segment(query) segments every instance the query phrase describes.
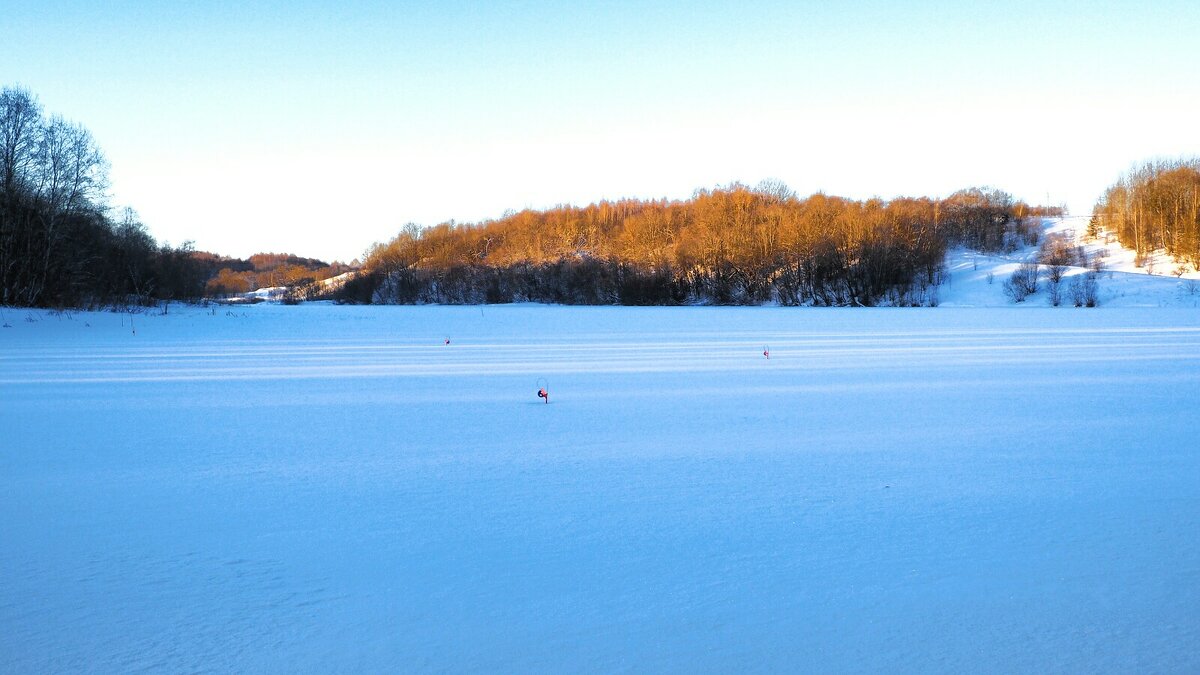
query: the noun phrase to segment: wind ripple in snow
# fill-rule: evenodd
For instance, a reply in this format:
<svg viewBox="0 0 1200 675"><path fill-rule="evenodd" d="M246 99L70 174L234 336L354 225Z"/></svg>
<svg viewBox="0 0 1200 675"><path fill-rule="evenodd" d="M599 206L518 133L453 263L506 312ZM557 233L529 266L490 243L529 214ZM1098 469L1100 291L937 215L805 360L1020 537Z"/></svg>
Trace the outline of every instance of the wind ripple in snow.
<svg viewBox="0 0 1200 675"><path fill-rule="evenodd" d="M578 343L567 341L536 344L491 343L440 348L354 343L307 347L288 344L232 344L225 348L183 344L168 350L134 346L91 353L17 352L0 356L0 385L139 382L474 376L483 371L491 374L685 372L737 371L759 366L755 358L767 336L757 341L699 339L681 342L676 335L672 341L639 340L626 342ZM769 335L770 367L777 370L908 368L922 364L976 366L1005 363L1106 362L1113 360L1200 359L1200 329L1097 330L1031 331L999 336L990 332L858 335L809 337L776 333Z"/></svg>

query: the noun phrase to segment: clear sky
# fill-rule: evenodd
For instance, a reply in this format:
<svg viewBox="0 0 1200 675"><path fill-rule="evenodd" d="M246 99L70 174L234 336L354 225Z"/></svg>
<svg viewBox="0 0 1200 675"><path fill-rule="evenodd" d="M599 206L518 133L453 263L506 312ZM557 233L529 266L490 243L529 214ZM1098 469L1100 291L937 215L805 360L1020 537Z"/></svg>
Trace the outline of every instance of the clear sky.
<svg viewBox="0 0 1200 675"><path fill-rule="evenodd" d="M88 126L111 161L112 203L135 208L157 238L239 257L266 250L348 261L409 223L474 222L515 210L622 197L686 198L698 187L779 178L802 195L818 191L850 197L944 196L961 187L990 184L1031 202L1064 203L1083 214L1108 184L1135 163L1154 158L1200 155L1200 4L1193 1L997 2L477 2L174 2L7 0L0 14L0 84L21 84L36 92L46 109Z"/></svg>

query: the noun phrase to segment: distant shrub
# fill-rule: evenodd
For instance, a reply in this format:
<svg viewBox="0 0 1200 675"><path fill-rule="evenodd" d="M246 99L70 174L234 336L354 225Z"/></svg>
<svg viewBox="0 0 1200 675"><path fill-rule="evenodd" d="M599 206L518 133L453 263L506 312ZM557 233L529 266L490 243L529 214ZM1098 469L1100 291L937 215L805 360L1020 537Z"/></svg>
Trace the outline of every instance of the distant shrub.
<svg viewBox="0 0 1200 675"><path fill-rule="evenodd" d="M1046 236L1039 249L1038 262L1047 267L1047 277L1052 286L1057 287L1063 276L1067 267L1078 263L1080 258L1080 251L1074 246L1069 238L1061 234L1054 234ZM1058 302L1053 302L1057 297L1056 287L1052 292L1052 302L1056 307Z"/></svg>
<svg viewBox="0 0 1200 675"><path fill-rule="evenodd" d="M1047 286L1047 299L1050 306L1057 307L1061 305L1062 299L1062 287L1059 280L1052 279L1048 279Z"/></svg>
<svg viewBox="0 0 1200 675"><path fill-rule="evenodd" d="M1014 302L1023 302L1028 296L1036 293L1038 289L1039 266L1035 263L1027 262L1021 264L1003 284L1005 293Z"/></svg>
<svg viewBox="0 0 1200 675"><path fill-rule="evenodd" d="M1087 273L1074 277L1070 286L1070 293L1075 307L1095 307L1098 303L1097 297L1098 295L1098 273L1094 271L1088 271Z"/></svg>

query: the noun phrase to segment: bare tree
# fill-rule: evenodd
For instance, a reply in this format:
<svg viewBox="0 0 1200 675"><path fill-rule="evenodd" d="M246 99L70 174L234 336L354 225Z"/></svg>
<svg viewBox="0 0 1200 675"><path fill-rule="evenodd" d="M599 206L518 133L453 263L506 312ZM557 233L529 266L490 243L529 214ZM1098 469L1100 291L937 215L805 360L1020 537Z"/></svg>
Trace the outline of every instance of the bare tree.
<svg viewBox="0 0 1200 675"><path fill-rule="evenodd" d="M39 303L48 284L53 282L65 287L76 283L83 267L94 262L90 257L102 256L104 252L85 246L107 223L101 214L107 183L107 163L87 129L58 117L43 118L41 108L31 93L21 88L6 88L0 92L0 267L1 301L31 305ZM69 241L74 248L69 252L63 250ZM81 229L89 234L82 237Z"/></svg>
<svg viewBox="0 0 1200 675"><path fill-rule="evenodd" d="M1015 302L1023 302L1028 296L1037 292L1038 286L1039 267L1036 263L1026 262L1021 264L1003 284L1005 293Z"/></svg>
<svg viewBox="0 0 1200 675"><path fill-rule="evenodd" d="M0 182L0 188L6 198L11 198L21 188L21 184L34 160L42 117L41 107L31 92L21 87L5 87L0 92Z"/></svg>
<svg viewBox="0 0 1200 675"><path fill-rule="evenodd" d="M1072 281L1070 288L1071 295L1074 306L1079 307L1095 307L1098 303L1098 273L1094 271L1089 271L1084 274L1076 276Z"/></svg>
<svg viewBox="0 0 1200 675"><path fill-rule="evenodd" d="M0 92L0 290L0 304L14 301L13 292L23 259L21 251L23 211L21 202L35 157L42 115L40 105L28 90L17 87L5 87Z"/></svg>

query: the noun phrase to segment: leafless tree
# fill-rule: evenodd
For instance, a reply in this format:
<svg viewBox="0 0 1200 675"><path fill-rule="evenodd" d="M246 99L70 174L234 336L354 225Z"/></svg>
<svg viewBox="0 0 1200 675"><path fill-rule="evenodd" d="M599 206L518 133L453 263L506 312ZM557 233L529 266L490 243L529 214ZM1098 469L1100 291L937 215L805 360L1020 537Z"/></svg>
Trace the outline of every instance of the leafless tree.
<svg viewBox="0 0 1200 675"><path fill-rule="evenodd" d="M1015 302L1023 302L1028 296L1037 292L1038 286L1039 267L1036 263L1026 262L1021 264L1003 284L1005 293Z"/></svg>
<svg viewBox="0 0 1200 675"><path fill-rule="evenodd" d="M1074 306L1079 307L1095 307L1098 303L1098 273L1094 271L1089 271L1084 274L1075 276L1071 283L1070 290L1071 295Z"/></svg>
<svg viewBox="0 0 1200 675"><path fill-rule="evenodd" d="M23 180L29 173L30 166L34 163L42 117L41 106L31 92L21 87L4 87L0 92L0 181L0 188L7 199L21 189Z"/></svg>

